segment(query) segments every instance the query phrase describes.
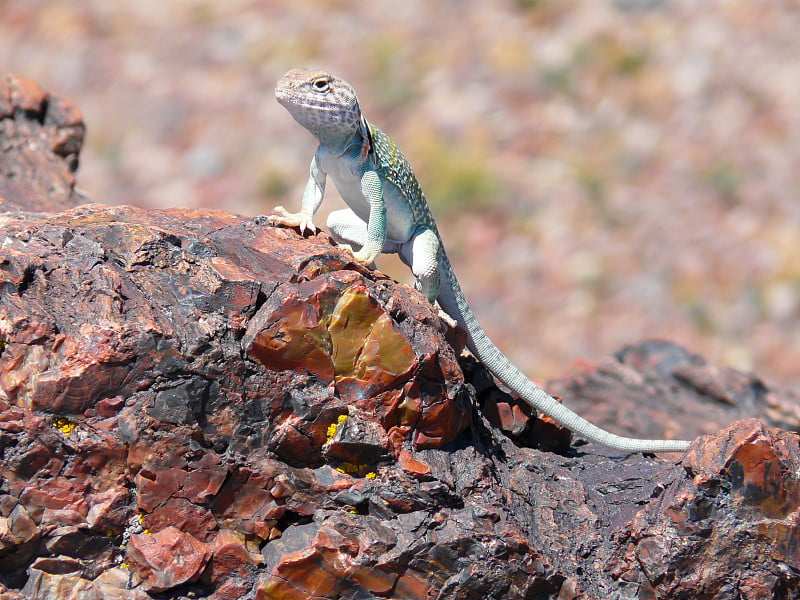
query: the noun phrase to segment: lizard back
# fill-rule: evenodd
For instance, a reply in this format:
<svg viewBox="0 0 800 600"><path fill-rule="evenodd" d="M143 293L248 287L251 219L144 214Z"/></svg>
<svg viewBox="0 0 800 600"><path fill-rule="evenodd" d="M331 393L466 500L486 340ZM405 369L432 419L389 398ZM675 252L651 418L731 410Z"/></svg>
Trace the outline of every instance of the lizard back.
<svg viewBox="0 0 800 600"><path fill-rule="evenodd" d="M414 219L417 224L424 225L438 233L435 222L417 179L409 163L401 151L388 135L370 123L367 123L376 161L376 171L380 177L385 179L396 187L406 200L411 208Z"/></svg>

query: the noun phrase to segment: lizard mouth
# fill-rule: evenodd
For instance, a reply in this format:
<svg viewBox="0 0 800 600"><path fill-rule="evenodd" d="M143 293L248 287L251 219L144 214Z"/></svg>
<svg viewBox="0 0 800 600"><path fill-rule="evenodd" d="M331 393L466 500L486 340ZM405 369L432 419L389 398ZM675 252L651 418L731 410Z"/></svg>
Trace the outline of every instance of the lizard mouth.
<svg viewBox="0 0 800 600"><path fill-rule="evenodd" d="M302 97L283 90L276 90L275 95L278 102L287 109L297 108L321 111L331 111L337 108L335 104L323 101L312 102L306 97Z"/></svg>
<svg viewBox="0 0 800 600"><path fill-rule="evenodd" d="M311 129L316 130L320 128L352 128L360 117L360 112L356 110L347 110L334 102L326 101L321 98L310 98L276 90L276 99L292 116L295 120L305 127Z"/></svg>

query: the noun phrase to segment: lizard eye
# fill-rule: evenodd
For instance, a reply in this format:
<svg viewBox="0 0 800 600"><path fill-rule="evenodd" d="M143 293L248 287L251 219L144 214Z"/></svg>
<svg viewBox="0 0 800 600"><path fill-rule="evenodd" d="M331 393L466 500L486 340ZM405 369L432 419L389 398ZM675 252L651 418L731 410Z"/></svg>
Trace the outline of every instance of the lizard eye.
<svg viewBox="0 0 800 600"><path fill-rule="evenodd" d="M325 77L317 78L313 83L314 89L319 92L326 92L329 88L330 83L329 79Z"/></svg>

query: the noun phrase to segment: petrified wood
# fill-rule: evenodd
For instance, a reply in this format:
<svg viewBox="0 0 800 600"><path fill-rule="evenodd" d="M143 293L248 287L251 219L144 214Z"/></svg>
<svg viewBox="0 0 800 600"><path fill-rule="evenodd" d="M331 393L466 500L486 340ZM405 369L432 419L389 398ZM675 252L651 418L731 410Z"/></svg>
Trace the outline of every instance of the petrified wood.
<svg viewBox="0 0 800 600"><path fill-rule="evenodd" d="M20 179L18 167L0 169L0 205L8 212L0 213L0 598L214 598L398 598L600 598L797 598L800 578L798 515L800 458L795 396L767 388L755 377L716 367L668 342L642 342L548 387L598 423L627 435L699 437L685 456L623 456L583 443L525 410L468 357L458 355L464 338L444 325L433 308L412 289L355 265L322 234L307 238L253 219L221 212L178 209L156 211L95 205L68 208L77 196L70 178L80 144L66 147L52 140L82 130L76 109L61 109L70 119L47 119L54 102L29 103L20 91L0 93L1 159L37 167ZM38 89L16 77L12 89ZM22 150L42 156L20 161Z"/></svg>

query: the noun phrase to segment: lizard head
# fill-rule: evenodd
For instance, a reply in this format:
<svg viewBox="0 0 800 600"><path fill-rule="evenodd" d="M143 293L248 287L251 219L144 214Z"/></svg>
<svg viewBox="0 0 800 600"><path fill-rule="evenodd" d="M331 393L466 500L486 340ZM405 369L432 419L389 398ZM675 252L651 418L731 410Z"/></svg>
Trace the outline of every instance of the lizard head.
<svg viewBox="0 0 800 600"><path fill-rule="evenodd" d="M335 131L350 133L359 126L361 115L360 107L352 86L345 81L325 71L297 68L289 71L277 82L275 93L278 102L288 110L295 120L318 137L322 135L326 136Z"/></svg>

